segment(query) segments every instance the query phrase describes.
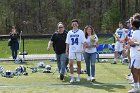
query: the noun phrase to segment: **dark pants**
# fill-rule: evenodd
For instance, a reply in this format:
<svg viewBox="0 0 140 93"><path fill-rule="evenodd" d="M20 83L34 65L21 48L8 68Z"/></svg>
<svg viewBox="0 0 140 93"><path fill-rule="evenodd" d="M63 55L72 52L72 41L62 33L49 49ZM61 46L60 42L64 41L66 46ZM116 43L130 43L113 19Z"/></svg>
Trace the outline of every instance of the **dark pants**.
<svg viewBox="0 0 140 93"><path fill-rule="evenodd" d="M13 59L16 59L17 57L17 52L19 49L19 43L17 41L16 43L12 43L11 47L12 55Z"/></svg>
<svg viewBox="0 0 140 93"><path fill-rule="evenodd" d="M17 58L17 50L12 50L12 58L15 59Z"/></svg>

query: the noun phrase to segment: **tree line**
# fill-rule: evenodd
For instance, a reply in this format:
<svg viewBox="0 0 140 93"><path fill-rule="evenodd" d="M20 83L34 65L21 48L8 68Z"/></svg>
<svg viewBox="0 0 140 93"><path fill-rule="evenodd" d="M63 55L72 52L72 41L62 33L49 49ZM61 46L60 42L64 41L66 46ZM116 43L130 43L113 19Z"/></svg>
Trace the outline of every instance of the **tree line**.
<svg viewBox="0 0 140 93"><path fill-rule="evenodd" d="M140 0L0 0L0 34L8 34L9 32L10 26L15 25L16 25L18 31L23 31L24 34L51 34L55 32L57 28L57 26L56 26L59 21L63 22L67 30L71 29L71 25L70 23L73 18L79 19L80 23L80 28L83 29L87 25L92 25L97 33L113 33L115 30L117 26L119 21L121 20L125 22L131 16L135 13L140 11Z"/></svg>

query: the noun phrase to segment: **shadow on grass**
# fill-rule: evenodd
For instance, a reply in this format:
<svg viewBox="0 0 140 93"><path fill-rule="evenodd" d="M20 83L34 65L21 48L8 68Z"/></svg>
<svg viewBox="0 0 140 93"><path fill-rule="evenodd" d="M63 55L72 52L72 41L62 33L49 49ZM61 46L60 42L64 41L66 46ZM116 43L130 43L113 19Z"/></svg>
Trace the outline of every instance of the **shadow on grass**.
<svg viewBox="0 0 140 93"><path fill-rule="evenodd" d="M124 85L110 84L112 83L108 84L110 83L103 83L95 81L96 82L91 83L94 85L92 86L87 86L90 88L101 89L105 90L109 92L117 92L113 89L126 89Z"/></svg>
<svg viewBox="0 0 140 93"><path fill-rule="evenodd" d="M82 86L95 89L100 89L110 92L117 92L113 89L126 89L126 87L125 86L120 84L117 84L113 83L115 84L109 83L104 83L96 81L92 82L91 81L87 81L87 79L83 78L82 79L81 77L80 82L75 82L68 84L65 85L69 85L74 87L78 86ZM65 81L63 82L69 82L70 78L71 77L65 77Z"/></svg>

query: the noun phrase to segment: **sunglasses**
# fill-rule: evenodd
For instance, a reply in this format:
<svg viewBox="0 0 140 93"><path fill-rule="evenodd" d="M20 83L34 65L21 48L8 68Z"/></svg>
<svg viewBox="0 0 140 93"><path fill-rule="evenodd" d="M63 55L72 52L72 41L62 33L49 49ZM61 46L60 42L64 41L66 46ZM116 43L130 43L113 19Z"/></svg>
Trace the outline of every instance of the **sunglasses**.
<svg viewBox="0 0 140 93"><path fill-rule="evenodd" d="M58 27L61 28L65 28L63 27Z"/></svg>

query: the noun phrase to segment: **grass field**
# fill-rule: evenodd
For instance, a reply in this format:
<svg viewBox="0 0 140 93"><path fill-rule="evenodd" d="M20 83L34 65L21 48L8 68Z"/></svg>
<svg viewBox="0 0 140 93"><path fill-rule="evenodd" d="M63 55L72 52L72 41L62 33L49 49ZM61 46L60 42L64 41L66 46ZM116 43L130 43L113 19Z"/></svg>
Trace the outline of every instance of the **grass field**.
<svg viewBox="0 0 140 93"><path fill-rule="evenodd" d="M59 74L57 71L54 75L51 73L43 73L41 72L33 73L32 74L30 69L27 69L29 76L19 76L17 79L16 77L12 78L8 78L0 77L0 93L67 93L91 93L127 93L127 91L131 88L129 82L131 81L126 80L126 76L129 72L127 65L123 65L120 63L119 63L115 65L111 65L110 62L106 62L108 63L96 63L96 82L92 83L92 82L87 81L87 75L85 74L81 74L81 82L77 83L73 83L71 84L69 83L70 77L68 72L67 76L66 74L65 81L61 81L58 79L57 78ZM2 62L1 61L0 66L2 66L6 69L4 70L15 70L20 64L15 64L12 62ZM21 64L27 67L28 66L34 67L39 62L35 61L33 62L28 62L25 64ZM53 72L56 67L57 66L55 62L44 61L46 65L47 64L51 64L52 66ZM82 62L82 69L85 69L85 64L86 63ZM76 78L76 74L75 72L75 76Z"/></svg>
<svg viewBox="0 0 140 93"><path fill-rule="evenodd" d="M52 53L50 54L54 53L53 49L52 49L49 51L47 51L47 46L49 39L26 39L25 42L25 51L29 53L27 54L49 54ZM8 45L8 40L0 40L0 58L7 58L11 56L11 51L9 46ZM107 38L103 37L105 38L99 38L99 43L102 44L112 44L113 42L113 38L105 37ZM20 50L22 53L22 46L23 46L21 41L21 46Z"/></svg>
<svg viewBox="0 0 140 93"><path fill-rule="evenodd" d="M119 63L116 65L111 65L110 62L114 60L109 60L109 62L103 63L96 63L96 80L95 82L91 82L87 81L87 75L85 74L81 74L81 82L77 83L69 83L70 78L70 74L68 73L65 77L65 81L61 81L58 79L57 78L59 74L57 71L54 75L51 73L43 73L41 72L33 73L32 74L30 69L27 69L28 73L29 71L29 76L19 76L17 79L16 77L12 78L8 78L0 77L0 93L67 93L65 92L70 93L127 93L128 90L131 89L130 85L130 81L126 80L126 77L129 72L127 65L123 65L120 63ZM26 51L30 54L47 54L54 53L53 50L49 51L46 50L49 39L27 39L29 40L25 40L25 51ZM34 67L40 61L31 61L33 62L28 61L27 63L23 64L15 64L12 62L2 62L1 61L0 66L2 66L6 69L4 70L15 70L18 66L23 65L27 67L27 66ZM0 43L0 58L7 58L11 56L10 48L7 45L7 40L1 40ZM99 42L102 44L106 44L109 43L109 44L113 43L113 39L107 38L99 38ZM47 64L51 64L52 66L53 72L55 68L56 69L57 66L55 62L44 61L46 65ZM85 64L86 63L82 62L82 69L85 69ZM75 76L76 78L76 74L75 72Z"/></svg>
<svg viewBox="0 0 140 93"><path fill-rule="evenodd" d="M25 44L24 48L25 46L25 51L29 53L27 54L47 54L54 53L53 50L47 51L47 45L49 40L47 39L33 39L35 40L31 39L27 39L26 41L25 39ZM11 52L10 48L7 43L9 42L6 40L1 40L0 43L1 44L0 49L0 58L6 58L11 56ZM22 53L23 49L22 51L23 47L22 48L23 45L21 41L21 47L19 51L21 51Z"/></svg>

